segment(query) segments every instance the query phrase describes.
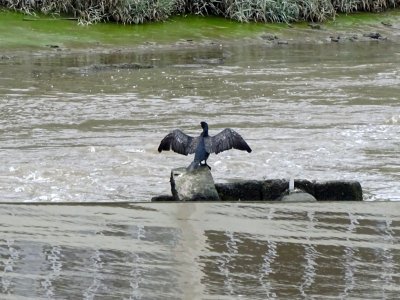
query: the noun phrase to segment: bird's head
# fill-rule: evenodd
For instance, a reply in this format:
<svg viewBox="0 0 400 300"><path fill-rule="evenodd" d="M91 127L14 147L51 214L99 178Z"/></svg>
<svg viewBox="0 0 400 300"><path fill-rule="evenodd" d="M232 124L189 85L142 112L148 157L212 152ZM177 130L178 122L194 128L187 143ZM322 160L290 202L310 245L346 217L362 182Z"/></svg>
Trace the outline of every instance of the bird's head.
<svg viewBox="0 0 400 300"><path fill-rule="evenodd" d="M204 137L207 137L208 135L208 124L205 122L203 121L200 123L203 130L202 134L200 134Z"/></svg>

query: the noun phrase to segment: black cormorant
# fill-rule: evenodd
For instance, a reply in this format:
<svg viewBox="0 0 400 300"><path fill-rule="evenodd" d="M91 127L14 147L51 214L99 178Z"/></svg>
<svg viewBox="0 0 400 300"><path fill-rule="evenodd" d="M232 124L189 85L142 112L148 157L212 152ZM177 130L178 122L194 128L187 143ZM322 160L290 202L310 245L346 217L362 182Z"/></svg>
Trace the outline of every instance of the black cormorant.
<svg viewBox="0 0 400 300"><path fill-rule="evenodd" d="M192 137L184 133L180 130L176 129L163 138L158 148L159 153L165 150L167 151L171 149L180 154L186 155L195 153L194 159L187 169L190 171L196 169L201 165L205 165L211 169L207 164L207 160L211 152L217 154L226 150L232 149L245 150L250 153L252 150L243 138L235 131L233 129L227 128L214 136L208 136L208 124L205 122L200 122L202 129L203 127L203 132L197 137ZM203 160L205 164L202 164Z"/></svg>

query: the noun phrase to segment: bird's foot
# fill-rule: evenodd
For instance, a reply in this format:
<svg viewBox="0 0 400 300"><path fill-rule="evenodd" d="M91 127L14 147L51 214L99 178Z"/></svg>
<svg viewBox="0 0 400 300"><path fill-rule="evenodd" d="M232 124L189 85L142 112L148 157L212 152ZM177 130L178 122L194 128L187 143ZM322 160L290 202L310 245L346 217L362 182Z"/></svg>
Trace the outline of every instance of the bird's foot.
<svg viewBox="0 0 400 300"><path fill-rule="evenodd" d="M206 166L210 169L208 170L211 170L211 167L206 163L202 164L199 165L201 166Z"/></svg>

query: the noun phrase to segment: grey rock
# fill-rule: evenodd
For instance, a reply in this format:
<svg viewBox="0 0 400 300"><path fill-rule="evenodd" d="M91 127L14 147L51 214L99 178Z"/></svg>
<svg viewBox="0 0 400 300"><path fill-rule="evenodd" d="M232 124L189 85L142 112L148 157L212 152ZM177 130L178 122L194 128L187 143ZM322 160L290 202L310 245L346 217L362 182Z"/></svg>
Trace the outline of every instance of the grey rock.
<svg viewBox="0 0 400 300"><path fill-rule="evenodd" d="M312 29L316 30L320 30L322 29L320 24L313 23L309 23L308 26Z"/></svg>
<svg viewBox="0 0 400 300"><path fill-rule="evenodd" d="M149 69L155 67L152 65L148 65L136 63L123 63L119 64L95 64L83 67L73 67L67 68L71 71L74 71L82 73L89 73L93 72L93 73L106 71L121 70L132 70L145 69Z"/></svg>
<svg viewBox="0 0 400 300"><path fill-rule="evenodd" d="M341 38L339 35L337 36L331 36L330 38L332 42L339 42Z"/></svg>
<svg viewBox="0 0 400 300"><path fill-rule="evenodd" d="M378 40L378 39L380 40L385 38L379 33L377 32L370 32L372 33L367 33L362 36L367 37L369 38Z"/></svg>
<svg viewBox="0 0 400 300"><path fill-rule="evenodd" d="M278 37L275 35L267 33L266 33L262 35L261 34L261 38L264 40L269 41L273 41L278 40Z"/></svg>
<svg viewBox="0 0 400 300"><path fill-rule="evenodd" d="M387 27L391 27L394 25L392 23L383 21L382 20L381 24Z"/></svg>
<svg viewBox="0 0 400 300"><path fill-rule="evenodd" d="M174 200L179 201L216 201L220 200L218 193L216 189L214 181L209 168L205 166L202 166L192 171L189 171L185 168L179 168L171 170L171 190Z"/></svg>

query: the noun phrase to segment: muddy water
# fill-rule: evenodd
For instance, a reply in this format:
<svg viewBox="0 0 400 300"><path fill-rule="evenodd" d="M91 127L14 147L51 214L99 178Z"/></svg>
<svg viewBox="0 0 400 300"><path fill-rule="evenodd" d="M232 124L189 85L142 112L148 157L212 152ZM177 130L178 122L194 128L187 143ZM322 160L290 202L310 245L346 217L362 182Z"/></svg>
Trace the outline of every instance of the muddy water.
<svg viewBox="0 0 400 300"><path fill-rule="evenodd" d="M212 134L228 126L240 131L254 150L251 154L232 151L209 157L214 178L220 182L240 178L260 179L264 178L347 179L360 180L367 200L400 200L398 151L400 144L400 112L398 103L400 92L400 49L397 44L362 44L311 46L253 47L239 46L226 48L218 45L198 50L117 52L72 54L56 51L50 55L18 54L0 59L0 202L29 202L148 201L152 196L169 192L169 175L171 168L189 165L191 158L172 153L158 154L156 150L160 139L172 129L178 127L190 134L199 134L199 121L208 120ZM400 291L400 251L399 244L400 216L396 201L352 203L287 204L283 203L148 203L105 205L40 205L0 204L0 299L382 299L396 299ZM154 68L134 69L92 66L123 63L139 63Z"/></svg>
<svg viewBox="0 0 400 300"><path fill-rule="evenodd" d="M175 127L195 136L200 131L199 121L206 120L210 125L210 133L214 134L229 126L241 133L254 150L251 154L233 151L211 156L209 160L216 182L223 182L238 178L256 179L293 177L314 180L348 179L361 181L367 200L400 200L400 168L399 164L400 128L400 51L399 45L387 42L339 45L308 45L275 47L261 46L247 46L225 47L219 45L193 50L136 50L131 52L85 53L73 54L63 51L46 54L17 54L0 59L0 201L64 201L68 202L129 200L134 201L147 201L153 196L169 192L169 176L171 168L189 165L192 158L172 153L157 154L160 139ZM154 67L149 69L125 69L114 66L122 63L137 63ZM113 64L113 67L95 68L97 64Z"/></svg>
<svg viewBox="0 0 400 300"><path fill-rule="evenodd" d="M397 299L400 292L400 214L396 202L366 202L358 203L338 202L312 204L254 203L145 203L114 206L50 205L0 205L0 299L6 299L378 299Z"/></svg>

